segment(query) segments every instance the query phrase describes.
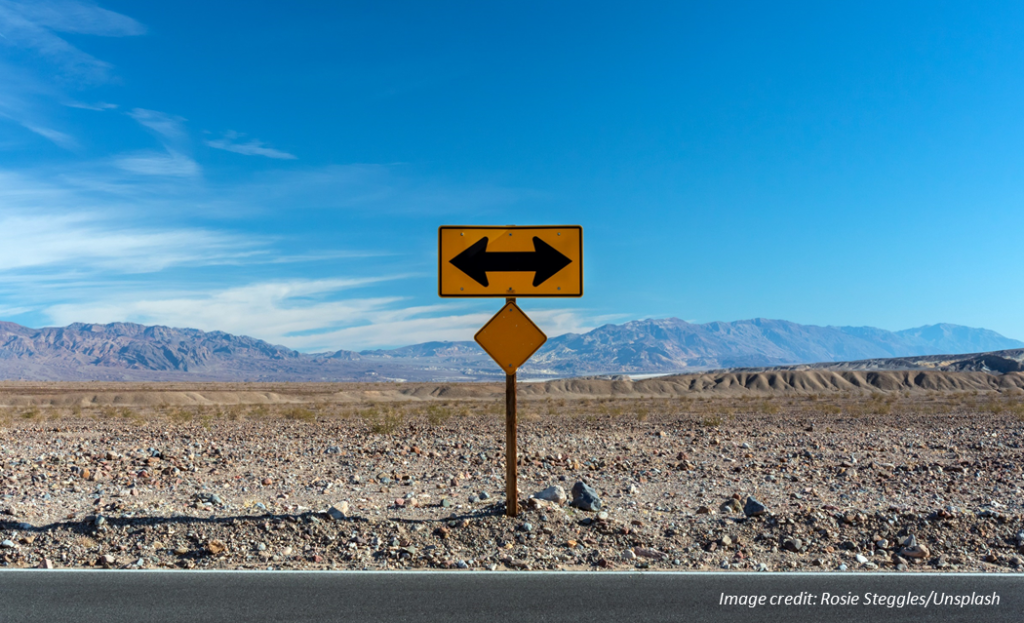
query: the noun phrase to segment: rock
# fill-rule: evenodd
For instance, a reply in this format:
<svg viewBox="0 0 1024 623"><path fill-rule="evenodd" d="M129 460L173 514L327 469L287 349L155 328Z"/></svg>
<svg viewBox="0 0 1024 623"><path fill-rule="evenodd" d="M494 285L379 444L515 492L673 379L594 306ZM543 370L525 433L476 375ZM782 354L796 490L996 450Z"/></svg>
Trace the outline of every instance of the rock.
<svg viewBox="0 0 1024 623"><path fill-rule="evenodd" d="M889 545L889 541L885 539L881 539L875 542L876 548L883 550L888 549Z"/></svg>
<svg viewBox="0 0 1024 623"><path fill-rule="evenodd" d="M760 516L766 513L767 511L766 507L754 498L748 496L746 503L743 508L743 513L748 517Z"/></svg>
<svg viewBox="0 0 1024 623"><path fill-rule="evenodd" d="M476 503L480 501L479 497L476 495L470 495L468 499L469 503Z"/></svg>
<svg viewBox="0 0 1024 623"><path fill-rule="evenodd" d="M184 556L188 554L190 550L188 548L184 547L178 547L173 550L174 554L178 556Z"/></svg>
<svg viewBox="0 0 1024 623"><path fill-rule="evenodd" d="M636 553L631 549L626 549L622 555L622 559L626 561L631 561L636 559L637 557Z"/></svg>
<svg viewBox="0 0 1024 623"><path fill-rule="evenodd" d="M226 544L223 541L214 539L208 542L206 546L206 550L209 554L214 555L219 555L225 553L228 549Z"/></svg>
<svg viewBox="0 0 1024 623"><path fill-rule="evenodd" d="M533 528L532 524L528 523L523 523L520 527L522 531L526 532L530 532L534 529Z"/></svg>
<svg viewBox="0 0 1024 623"><path fill-rule="evenodd" d="M491 498L491 495L485 491L486 492L481 492L479 495L479 499L482 500L487 500Z"/></svg>
<svg viewBox="0 0 1024 623"><path fill-rule="evenodd" d="M441 502L440 503L442 507L446 508L450 508L453 504L452 500L449 498L442 498Z"/></svg>
<svg viewBox="0 0 1024 623"><path fill-rule="evenodd" d="M783 548L788 551L797 553L803 551L803 543L801 539L797 538L786 538L783 542Z"/></svg>
<svg viewBox="0 0 1024 623"><path fill-rule="evenodd" d="M900 550L900 556L904 558L919 559L923 559L929 557L930 553L928 548L923 545L912 545L914 546L904 547Z"/></svg>
<svg viewBox="0 0 1024 623"><path fill-rule="evenodd" d="M668 554L653 548L635 548L634 552L636 556L652 559L664 559L668 558Z"/></svg>
<svg viewBox="0 0 1024 623"><path fill-rule="evenodd" d="M629 495L635 495L639 493L639 488L634 484L630 484L627 491Z"/></svg>
<svg viewBox="0 0 1024 623"><path fill-rule="evenodd" d="M565 503L567 499L567 496L564 489L560 486L554 485L531 495L530 497L535 499L553 502L560 505Z"/></svg>
<svg viewBox="0 0 1024 623"><path fill-rule="evenodd" d="M844 571L848 570L848 568L846 564L840 564L838 568L839 571Z"/></svg>
<svg viewBox="0 0 1024 623"><path fill-rule="evenodd" d="M743 507L741 503L736 498L730 498L721 504L719 508L720 512L727 513L738 513L742 511Z"/></svg>
<svg viewBox="0 0 1024 623"><path fill-rule="evenodd" d="M572 490L573 499L570 505L585 511L601 511L602 503L595 490L580 480L573 485Z"/></svg>
<svg viewBox="0 0 1024 623"><path fill-rule="evenodd" d="M600 521L607 521L609 517L609 515L606 511L602 511L597 514L597 519Z"/></svg>
<svg viewBox="0 0 1024 623"><path fill-rule="evenodd" d="M262 485L265 486L270 486L273 484L273 480L271 478L267 477L262 480Z"/></svg>
<svg viewBox="0 0 1024 623"><path fill-rule="evenodd" d="M48 558L44 557L39 567L41 569L53 569L54 567L52 561Z"/></svg>
<svg viewBox="0 0 1024 623"><path fill-rule="evenodd" d="M116 559L112 555L106 554L108 555L101 555L97 560L96 564L104 567L108 567L112 566L116 564Z"/></svg>
<svg viewBox="0 0 1024 623"><path fill-rule="evenodd" d="M868 562L869 562L868 558L861 554L857 554L855 557L858 563L864 564Z"/></svg>
<svg viewBox="0 0 1024 623"><path fill-rule="evenodd" d="M467 569L469 566L465 561L461 560L459 560L456 564L457 568L462 569Z"/></svg>
<svg viewBox="0 0 1024 623"><path fill-rule="evenodd" d="M696 510L696 514L700 515L701 514L715 514L714 510L708 506L702 505Z"/></svg>
<svg viewBox="0 0 1024 623"><path fill-rule="evenodd" d="M917 541L915 536L911 533L904 541L902 545L905 547L913 547L917 545Z"/></svg>
<svg viewBox="0 0 1024 623"><path fill-rule="evenodd" d="M719 539L719 543L724 547L732 546L733 542L730 536L724 535Z"/></svg>
<svg viewBox="0 0 1024 623"><path fill-rule="evenodd" d="M7 539L0 542L0 548L7 549L14 549L18 546L11 540Z"/></svg>
<svg viewBox="0 0 1024 623"><path fill-rule="evenodd" d="M347 517L349 509L349 503L346 501L341 501L331 506L328 510L327 513L332 519L340 521Z"/></svg>

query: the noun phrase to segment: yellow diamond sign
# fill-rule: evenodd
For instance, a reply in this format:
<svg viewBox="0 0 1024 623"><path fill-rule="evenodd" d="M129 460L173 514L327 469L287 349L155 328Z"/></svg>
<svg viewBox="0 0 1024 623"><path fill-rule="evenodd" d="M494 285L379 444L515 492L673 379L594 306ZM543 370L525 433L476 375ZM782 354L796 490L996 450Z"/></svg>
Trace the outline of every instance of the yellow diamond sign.
<svg viewBox="0 0 1024 623"><path fill-rule="evenodd" d="M546 336L514 302L508 302L474 337L475 341L493 358L507 375L511 375L537 351L546 341Z"/></svg>

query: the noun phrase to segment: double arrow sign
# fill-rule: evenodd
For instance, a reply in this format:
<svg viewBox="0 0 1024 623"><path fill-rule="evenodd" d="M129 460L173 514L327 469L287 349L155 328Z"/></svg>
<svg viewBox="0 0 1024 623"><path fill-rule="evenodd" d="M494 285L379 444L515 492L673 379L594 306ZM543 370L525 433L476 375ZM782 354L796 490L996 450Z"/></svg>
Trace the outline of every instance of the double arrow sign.
<svg viewBox="0 0 1024 623"><path fill-rule="evenodd" d="M582 297L582 228L578 226L492 227L464 227L444 226L439 229L439 296L444 297Z"/></svg>
<svg viewBox="0 0 1024 623"><path fill-rule="evenodd" d="M507 515L516 517L518 510L516 459L516 371L546 340L546 336L515 303L516 297L578 297L583 295L582 230L580 226L485 227L475 226L441 226L439 230L439 296L444 297L504 297L507 303L474 337L506 374L506 423Z"/></svg>

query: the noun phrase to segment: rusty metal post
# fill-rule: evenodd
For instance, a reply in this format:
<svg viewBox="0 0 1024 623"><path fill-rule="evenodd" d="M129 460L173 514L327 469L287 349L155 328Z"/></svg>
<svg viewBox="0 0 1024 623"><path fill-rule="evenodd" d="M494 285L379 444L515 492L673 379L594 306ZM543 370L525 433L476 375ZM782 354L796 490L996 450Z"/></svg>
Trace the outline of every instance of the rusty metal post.
<svg viewBox="0 0 1024 623"><path fill-rule="evenodd" d="M506 479L506 494L507 498L506 515L514 518L518 513L517 462L517 412L516 389L516 374L514 373L506 376L506 464L507 468Z"/></svg>
<svg viewBox="0 0 1024 623"><path fill-rule="evenodd" d="M517 376L515 371L506 375L506 394L505 398L506 408L506 515L515 518L518 514L517 459L517 405L516 394ZM507 303L514 303L516 298L506 298Z"/></svg>

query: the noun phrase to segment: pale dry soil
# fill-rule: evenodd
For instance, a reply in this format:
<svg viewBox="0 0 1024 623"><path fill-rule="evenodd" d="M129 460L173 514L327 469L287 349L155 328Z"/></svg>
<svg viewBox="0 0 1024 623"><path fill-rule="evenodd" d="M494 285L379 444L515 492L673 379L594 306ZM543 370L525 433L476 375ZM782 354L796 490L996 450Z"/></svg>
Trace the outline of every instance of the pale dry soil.
<svg viewBox="0 0 1024 623"><path fill-rule="evenodd" d="M492 398L387 402L376 397L331 402L297 387L286 401L230 404L106 400L36 403L8 387L0 418L0 567L232 569L635 569L686 570L1021 571L1024 518L1021 498L1024 398L1013 392L885 392L711 397L522 399L519 437L520 517L505 517L504 403ZM600 495L606 516L560 504L530 504L529 495L554 484L568 491L577 480L589 483ZM768 510L750 518L741 510L750 495ZM327 509L347 501L345 517L333 519Z"/></svg>

